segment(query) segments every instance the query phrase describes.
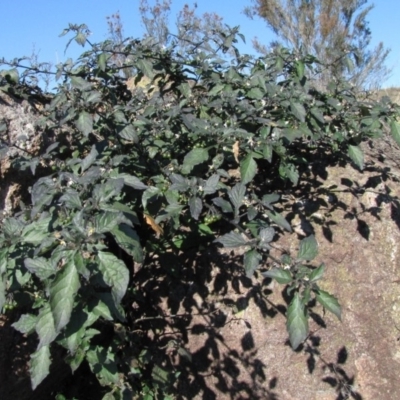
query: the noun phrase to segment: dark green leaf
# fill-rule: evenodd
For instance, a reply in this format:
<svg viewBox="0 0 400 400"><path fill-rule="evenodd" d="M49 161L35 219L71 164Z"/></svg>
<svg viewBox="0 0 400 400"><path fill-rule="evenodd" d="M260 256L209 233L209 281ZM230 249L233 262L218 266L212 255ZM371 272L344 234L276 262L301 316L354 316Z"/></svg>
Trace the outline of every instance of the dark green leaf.
<svg viewBox="0 0 400 400"><path fill-rule="evenodd" d="M103 233L108 232L113 230L115 226L119 224L124 219L122 213L118 212L105 211L95 216L94 223L95 232L98 233Z"/></svg>
<svg viewBox="0 0 400 400"><path fill-rule="evenodd" d="M247 97L251 99L261 100L264 96L263 92L258 88L253 88L248 92L247 93Z"/></svg>
<svg viewBox="0 0 400 400"><path fill-rule="evenodd" d="M211 194L215 192L217 190L219 182L219 178L220 178L218 174L215 174L208 178L203 188L203 192L207 195L207 194Z"/></svg>
<svg viewBox="0 0 400 400"><path fill-rule="evenodd" d="M78 89L85 90L91 88L91 83L81 77L77 76L71 76L71 83L73 87Z"/></svg>
<svg viewBox="0 0 400 400"><path fill-rule="evenodd" d="M123 178L117 179L109 179L104 184L96 185L93 194L94 199L99 203L105 203L113 197L119 195L125 183Z"/></svg>
<svg viewBox="0 0 400 400"><path fill-rule="evenodd" d="M53 266L51 262L46 259L42 257L38 257L34 259L28 258L24 260L24 265L28 271L34 274L42 280L44 280L55 274L57 270L56 266Z"/></svg>
<svg viewBox="0 0 400 400"><path fill-rule="evenodd" d="M116 179L121 178L124 180L125 185L132 187L135 189L140 190L144 190L148 188L148 186L143 183L136 177L125 173L122 173L115 176Z"/></svg>
<svg viewBox="0 0 400 400"><path fill-rule="evenodd" d="M267 210L266 213L271 221L275 223L285 229L289 232L292 232L292 229L290 225L284 217L280 214L275 211L270 210L272 211Z"/></svg>
<svg viewBox="0 0 400 400"><path fill-rule="evenodd" d="M299 294L295 293L294 297L290 304L288 308L287 315L287 328L289 335L290 342L293 349L297 349L300 344L307 338L309 332L308 321L304 305L300 298Z"/></svg>
<svg viewBox="0 0 400 400"><path fill-rule="evenodd" d="M292 275L289 270L287 270L280 268L272 268L272 269L266 272L262 273L262 276L274 279L279 283L282 284L286 284L291 283L293 279Z"/></svg>
<svg viewBox="0 0 400 400"><path fill-rule="evenodd" d="M242 183L237 183L228 193L228 195L235 209L239 209L242 206L244 198L246 192L246 188L244 184Z"/></svg>
<svg viewBox="0 0 400 400"><path fill-rule="evenodd" d="M214 198L212 201L216 206L221 208L221 209L224 213L228 213L233 212L233 209L230 203L220 197L216 197L218 198Z"/></svg>
<svg viewBox="0 0 400 400"><path fill-rule="evenodd" d="M251 155L252 154L248 154L245 159L240 162L240 166L241 180L244 185L252 181L257 172L257 164Z"/></svg>
<svg viewBox="0 0 400 400"><path fill-rule="evenodd" d="M139 237L134 229L129 226L125 224L120 224L114 228L111 232L119 246L130 255L134 258L135 262L139 263L143 262L143 251L140 242Z"/></svg>
<svg viewBox="0 0 400 400"><path fill-rule="evenodd" d="M125 294L129 281L129 272L124 263L112 254L107 252L98 252L99 268L103 275L103 278L106 284L111 287L111 289L115 303L118 305Z"/></svg>
<svg viewBox="0 0 400 400"><path fill-rule="evenodd" d="M301 240L297 259L300 260L306 261L310 261L314 259L317 255L318 253L318 244L316 240L314 235L311 235Z"/></svg>
<svg viewBox="0 0 400 400"><path fill-rule="evenodd" d="M143 209L146 210L147 208L147 204L149 200L155 200L161 195L161 191L159 188L152 186L150 187L148 187L143 193L142 197L142 201Z"/></svg>
<svg viewBox="0 0 400 400"><path fill-rule="evenodd" d="M57 275L55 280L50 284L50 303L52 312L54 319L55 328L57 332L61 331L69 322L75 299L75 296L80 286L79 275L75 265L73 261L69 261L61 270Z"/></svg>
<svg viewBox="0 0 400 400"><path fill-rule="evenodd" d="M50 351L47 345L39 348L38 350L31 354L30 369L30 373L32 390L35 390L38 385L44 380L49 373L49 368L51 363L50 356Z"/></svg>
<svg viewBox="0 0 400 400"><path fill-rule="evenodd" d="M258 267L262 259L262 256L254 249L250 250L244 254L244 265L247 277L250 278L253 276L254 272Z"/></svg>
<svg viewBox="0 0 400 400"><path fill-rule="evenodd" d="M88 136L93 130L93 118L90 114L85 111L82 111L79 115L78 119L76 121L76 126L78 130L82 132L85 136Z"/></svg>
<svg viewBox="0 0 400 400"><path fill-rule="evenodd" d="M49 229L50 217L46 217L48 218L43 218L33 222L25 227L22 232L21 237L21 241L28 243L35 244L33 245L38 245L44 241L49 234Z"/></svg>
<svg viewBox="0 0 400 400"><path fill-rule="evenodd" d="M92 148L89 154L82 160L81 164L81 168L82 172L86 171L94 162L96 159L98 155L98 153L94 145Z"/></svg>
<svg viewBox="0 0 400 400"><path fill-rule="evenodd" d="M264 195L262 199L262 204L267 207L271 209L273 209L271 205L271 204L275 203L280 200L280 195L278 194L272 193L270 194Z"/></svg>
<svg viewBox="0 0 400 400"><path fill-rule="evenodd" d="M123 127L119 130L118 135L122 138L129 141L136 143L137 143L139 139L136 131L133 125L130 124Z"/></svg>
<svg viewBox="0 0 400 400"><path fill-rule="evenodd" d="M204 162L208 160L208 152L206 149L200 148L196 148L192 150L184 157L182 169L182 173L187 174L191 171L193 167Z"/></svg>
<svg viewBox="0 0 400 400"><path fill-rule="evenodd" d="M93 373L95 373L101 385L106 386L119 383L119 379L118 370L116 363L115 363L113 354L108 350L99 346L95 347L87 352L86 358Z"/></svg>
<svg viewBox="0 0 400 400"><path fill-rule="evenodd" d="M82 208L82 204L80 198L79 193L75 190L68 189L66 193L60 197L60 202L63 202L67 208L74 209L80 209Z"/></svg>
<svg viewBox="0 0 400 400"><path fill-rule="evenodd" d="M170 179L172 183L170 190L176 190L180 192L184 192L189 189L189 185L187 179L181 175L177 174L171 174Z"/></svg>
<svg viewBox="0 0 400 400"><path fill-rule="evenodd" d="M336 315L339 320L341 320L341 308L337 299L332 295L322 290L318 290L316 294L316 298L319 303L325 308L329 311Z"/></svg>
<svg viewBox="0 0 400 400"><path fill-rule="evenodd" d="M233 232L229 232L231 233L226 234L215 240L215 242L219 242L220 243L225 247L229 248L232 247L236 247L245 246L249 244L249 242L239 233Z"/></svg>
<svg viewBox="0 0 400 400"><path fill-rule="evenodd" d="M150 79L152 79L154 75L154 71L151 62L145 59L138 59L136 63L137 66L143 74L145 76Z"/></svg>
<svg viewBox="0 0 400 400"><path fill-rule="evenodd" d="M203 207L202 200L198 197L197 197L194 196L190 198L189 203L190 212L192 217L197 221L201 213Z"/></svg>
<svg viewBox="0 0 400 400"><path fill-rule="evenodd" d="M359 146L349 145L348 148L348 154L351 159L357 166L360 170L364 170L364 155L362 150Z"/></svg>
<svg viewBox="0 0 400 400"><path fill-rule="evenodd" d="M303 122L305 122L306 111L303 105L299 103L292 101L291 100L290 105L292 114L300 121Z"/></svg>
<svg viewBox="0 0 400 400"><path fill-rule="evenodd" d="M311 108L310 113L311 111L312 116L319 122L323 124L325 124L325 120L322 112L317 108Z"/></svg>

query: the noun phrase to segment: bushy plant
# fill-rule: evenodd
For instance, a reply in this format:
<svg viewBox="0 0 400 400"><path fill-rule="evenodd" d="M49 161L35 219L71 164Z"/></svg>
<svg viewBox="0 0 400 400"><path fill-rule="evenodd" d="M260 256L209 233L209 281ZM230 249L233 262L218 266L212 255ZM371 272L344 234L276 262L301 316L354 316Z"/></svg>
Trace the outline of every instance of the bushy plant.
<svg viewBox="0 0 400 400"><path fill-rule="evenodd" d="M259 59L240 54L236 47L238 29L221 31L206 48L194 42L183 56L172 47L154 52L150 40L128 40L116 50L110 40L96 45L87 42L85 26L71 26L64 33L73 32L76 42L91 46L77 61L58 65L56 75L59 83L49 102L41 111L40 127L54 141L34 156L19 157L14 164L20 168L30 168L35 176L30 191L31 202L2 220L0 238L0 308L4 312L15 304L23 313L13 327L24 334L37 334L39 346L31 356L30 370L33 389L48 375L53 346L65 348L65 360L75 372L84 360L107 391L105 398L121 398L128 393L156 396L157 390L165 389L175 371L165 371L156 364L148 375L149 350L137 347L134 316L131 305L141 294L134 285L137 264L145 268L148 253L163 255L170 251L180 251L188 240L203 238L229 248L244 248L243 271L249 277L260 274L286 286L290 301L287 312L287 327L292 348L297 348L308 336L308 310L316 301L339 318L342 312L336 298L318 287L326 266L311 265L319 250L314 235L301 238L297 255L282 254L280 259L270 253L284 231L293 232L284 214L285 194L293 192L298 184L311 173L308 167L314 156L322 152L335 163L351 160L358 169L364 168L362 141L381 137L386 126L390 126L395 139L400 142L399 125L396 121L397 111L392 104L360 101L351 87L342 82L331 84L329 92L318 92L304 72L312 69L315 61L311 56L300 60L284 48ZM25 75L13 69L2 73L1 90L30 97ZM119 67L113 60L122 51L126 63ZM130 68L135 76L128 81L120 71Z"/></svg>

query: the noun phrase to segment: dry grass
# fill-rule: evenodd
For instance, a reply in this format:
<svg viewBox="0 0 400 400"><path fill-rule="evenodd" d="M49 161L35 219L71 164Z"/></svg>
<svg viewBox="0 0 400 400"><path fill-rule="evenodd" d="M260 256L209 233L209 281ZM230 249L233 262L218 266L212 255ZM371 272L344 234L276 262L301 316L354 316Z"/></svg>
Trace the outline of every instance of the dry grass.
<svg viewBox="0 0 400 400"><path fill-rule="evenodd" d="M388 96L391 100L391 101L400 105L400 87L388 87L390 88L386 88L378 90L376 94L377 94L377 98L379 99L385 96Z"/></svg>

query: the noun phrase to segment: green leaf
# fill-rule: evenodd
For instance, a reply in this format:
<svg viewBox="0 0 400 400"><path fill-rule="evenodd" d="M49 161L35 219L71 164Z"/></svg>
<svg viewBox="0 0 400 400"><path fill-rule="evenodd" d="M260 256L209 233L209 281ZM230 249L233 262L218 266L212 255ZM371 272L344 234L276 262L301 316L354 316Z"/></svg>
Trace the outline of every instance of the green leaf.
<svg viewBox="0 0 400 400"><path fill-rule="evenodd" d="M322 290L318 290L316 294L316 300L325 308L329 311L336 315L339 320L341 320L341 308L339 303L337 299L332 295L327 292Z"/></svg>
<svg viewBox="0 0 400 400"><path fill-rule="evenodd" d="M314 259L317 255L318 253L318 244L316 240L314 235L311 235L301 240L297 259L300 260L306 261L310 261Z"/></svg>
<svg viewBox="0 0 400 400"><path fill-rule="evenodd" d="M247 97L251 99L260 100L264 97L264 95L262 91L258 88L252 88L251 90L247 92Z"/></svg>
<svg viewBox="0 0 400 400"><path fill-rule="evenodd" d="M57 275L55 280L50 284L50 303L55 325L56 332L59 332L68 324L74 304L76 294L80 286L79 275L74 262L70 259Z"/></svg>
<svg viewBox="0 0 400 400"><path fill-rule="evenodd" d="M240 166L241 180L244 185L252 181L257 172L257 164L253 158L251 154L248 154L245 159L240 162Z"/></svg>
<svg viewBox="0 0 400 400"><path fill-rule="evenodd" d="M34 274L42 280L44 280L55 274L57 271L56 267L52 265L49 261L42 257L38 257L34 259L28 258L24 260L24 264L27 270L32 273Z"/></svg>
<svg viewBox="0 0 400 400"><path fill-rule="evenodd" d="M263 155L266 160L270 163L271 163L272 159L273 152L273 148L272 144L268 143L264 145L263 150Z"/></svg>
<svg viewBox="0 0 400 400"><path fill-rule="evenodd" d="M45 238L49 236L49 225L51 218L47 217L33 222L24 228L21 234L21 240L26 243L30 243L34 245L38 245L43 242Z"/></svg>
<svg viewBox="0 0 400 400"><path fill-rule="evenodd" d="M322 263L319 267L314 270L313 271L309 276L310 283L311 282L315 282L321 279L324 273L325 269L325 265Z"/></svg>
<svg viewBox="0 0 400 400"><path fill-rule="evenodd" d="M9 252L9 248L4 248L0 250L0 276L4 274L6 271L8 262Z"/></svg>
<svg viewBox="0 0 400 400"><path fill-rule="evenodd" d="M74 354L80 346L86 333L88 327L89 327L95 323L99 316L93 312L93 309L89 313L87 309L74 309L72 314L71 319L65 330L63 340L59 343L69 350L70 354Z"/></svg>
<svg viewBox="0 0 400 400"><path fill-rule="evenodd" d="M266 213L270 220L285 229L289 232L292 232L292 229L290 225L284 217L280 214L273 210L269 211L268 209L266 212Z"/></svg>
<svg viewBox="0 0 400 400"><path fill-rule="evenodd" d="M390 126L391 130L391 134L398 145L400 146L400 123L394 120L393 119Z"/></svg>
<svg viewBox="0 0 400 400"><path fill-rule="evenodd" d="M349 145L348 148L348 154L351 159L357 166L360 170L364 170L364 155L362 150L359 146Z"/></svg>
<svg viewBox="0 0 400 400"><path fill-rule="evenodd" d="M152 379L159 385L166 385L171 379L171 373L167 370L157 365L154 365L152 372Z"/></svg>
<svg viewBox="0 0 400 400"><path fill-rule="evenodd" d="M290 304L288 308L287 315L287 328L289 335L290 342L293 349L297 349L300 344L307 338L309 332L308 321L304 305L300 298L299 294L295 293L294 297Z"/></svg>
<svg viewBox="0 0 400 400"><path fill-rule="evenodd" d="M192 150L184 157L183 164L181 172L184 174L188 174L192 169L195 166L204 162L208 160L208 152L206 149L200 148L196 148Z"/></svg>
<svg viewBox="0 0 400 400"><path fill-rule="evenodd" d="M296 68L297 76L300 80L301 79L304 77L305 69L305 64L303 62L299 61L298 60L295 64Z"/></svg>
<svg viewBox="0 0 400 400"><path fill-rule="evenodd" d="M6 302L6 284L4 279L3 276L0 275L0 313L2 309Z"/></svg>
<svg viewBox="0 0 400 400"><path fill-rule="evenodd" d="M305 122L306 111L303 105L299 103L292 101L290 103L291 112L299 121L304 122Z"/></svg>
<svg viewBox="0 0 400 400"><path fill-rule="evenodd" d="M39 343L38 348L45 346L49 344L54 341L58 334L55 329L54 321L50 306L51 305L47 304L40 310L37 320L36 324L35 329L39 337Z"/></svg>
<svg viewBox="0 0 400 400"><path fill-rule="evenodd" d="M247 277L250 278L253 276L255 270L258 269L260 263L262 259L262 256L254 249L250 250L244 254L244 265Z"/></svg>
<svg viewBox="0 0 400 400"><path fill-rule="evenodd" d="M288 178L293 184L295 186L298 184L299 176L298 170L294 164L291 164L281 163L279 167L279 170L280 176L284 178Z"/></svg>
<svg viewBox="0 0 400 400"><path fill-rule="evenodd" d="M273 239L275 235L275 231L274 228L270 227L262 229L261 229L259 233L260 243L259 241L259 246L264 249L269 249L271 248L269 244Z"/></svg>
<svg viewBox="0 0 400 400"><path fill-rule="evenodd" d="M142 263L143 261L143 251L141 246L139 237L134 229L127 225L123 223L115 227L111 232L119 246L130 255L133 257L135 262Z"/></svg>
<svg viewBox="0 0 400 400"><path fill-rule="evenodd" d="M90 114L85 111L82 111L79 115L79 116L75 123L78 130L82 132L84 136L88 136L93 130L93 118Z"/></svg>
<svg viewBox="0 0 400 400"><path fill-rule="evenodd" d="M104 386L108 386L112 384L119 384L119 378L118 369L114 360L114 356L111 352L104 348L98 346L90 350L86 353L86 358L93 373L95 373L98 379L100 384Z"/></svg>
<svg viewBox="0 0 400 400"><path fill-rule="evenodd" d="M29 334L34 332L37 321L37 316L32 314L22 314L18 321L12 324L13 328L17 330L23 334Z"/></svg>
<svg viewBox="0 0 400 400"><path fill-rule="evenodd" d="M154 72L152 64L148 60L144 59L139 59L138 61L137 59L136 65L144 75L145 76L150 79L152 79L154 76Z"/></svg>
<svg viewBox="0 0 400 400"><path fill-rule="evenodd" d="M274 279L280 284L286 284L291 283L293 279L292 275L289 270L287 270L280 268L272 268L272 269L266 272L262 273L262 276Z"/></svg>
<svg viewBox="0 0 400 400"><path fill-rule="evenodd" d="M35 390L38 385L46 378L49 373L49 368L51 363L50 356L50 350L48 345L42 347L33 353L31 354L30 369L31 382L32 390Z"/></svg>
<svg viewBox="0 0 400 400"><path fill-rule="evenodd" d="M72 373L74 373L79 367L84 360L86 354L85 349L78 347L78 348L74 354L69 354L65 359L66 363L68 363L71 369Z"/></svg>
<svg viewBox="0 0 400 400"><path fill-rule="evenodd" d="M192 217L196 220L198 220L199 217L203 208L202 200L198 197L193 196L193 197L190 198L189 203L190 212Z"/></svg>
<svg viewBox="0 0 400 400"><path fill-rule="evenodd" d="M275 203L280 200L280 195L275 193L271 193L271 194L264 195L262 199L262 204L267 207L273 209L271 205L271 204Z"/></svg>
<svg viewBox="0 0 400 400"><path fill-rule="evenodd" d="M218 84L212 88L208 93L209 96L213 96L218 94L219 93L224 90L225 85L223 84Z"/></svg>
<svg viewBox="0 0 400 400"><path fill-rule="evenodd" d="M215 242L219 242L220 243L225 247L229 248L232 247L236 247L249 245L249 242L239 233L233 232L233 231L227 234L226 234L215 240Z"/></svg>
<svg viewBox="0 0 400 400"><path fill-rule="evenodd" d="M107 62L108 57L106 53L101 53L98 57L97 61L99 66L100 70L104 72L106 70Z"/></svg>
<svg viewBox="0 0 400 400"><path fill-rule="evenodd" d="M325 124L325 120L322 112L317 108L311 108L310 111L312 115L316 120L322 124Z"/></svg>
<svg viewBox="0 0 400 400"><path fill-rule="evenodd" d="M104 282L111 287L111 291L116 305L118 305L121 301L126 292L129 281L129 272L124 263L112 254L107 252L98 252L99 268L103 275Z"/></svg>

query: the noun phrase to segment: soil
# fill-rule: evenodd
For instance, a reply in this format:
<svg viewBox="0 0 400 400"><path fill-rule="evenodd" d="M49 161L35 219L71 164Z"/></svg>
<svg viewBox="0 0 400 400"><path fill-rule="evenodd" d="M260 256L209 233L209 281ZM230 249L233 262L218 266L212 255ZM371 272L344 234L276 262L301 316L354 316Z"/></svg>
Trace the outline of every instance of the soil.
<svg viewBox="0 0 400 400"><path fill-rule="evenodd" d="M320 286L337 297L342 305L342 322L318 306L311 315L310 335L304 344L294 352L289 345L284 318L289 299L282 287L257 275L250 280L243 275L240 251L229 252L212 245L188 250L186 254L158 260L153 269L137 271L145 301L151 302L154 312L164 316L163 335L160 342L168 348L165 363L172 365L181 373L176 384L179 399L326 400L354 399L373 400L400 399L400 216L400 150L391 138L385 136L382 140L364 144L366 155L363 174L350 165L333 167L324 159L316 160L293 198L287 200L286 215L298 236L281 234L280 246L291 253L296 254L299 239L311 233L316 235L320 250L315 266L324 261L327 270ZM64 392L79 399L101 399L100 388L92 381L89 369L84 366L73 375L62 361L63 353L59 349L53 354L52 373L33 393L30 388L28 369L29 354L35 346L35 338L26 338L10 326L19 316L15 311L0 318L0 399L53 399L57 393ZM137 329L158 331L158 319L149 317L137 322ZM184 267L182 275L172 276L164 272L177 263ZM311 224L305 223L305 217L312 220Z"/></svg>

